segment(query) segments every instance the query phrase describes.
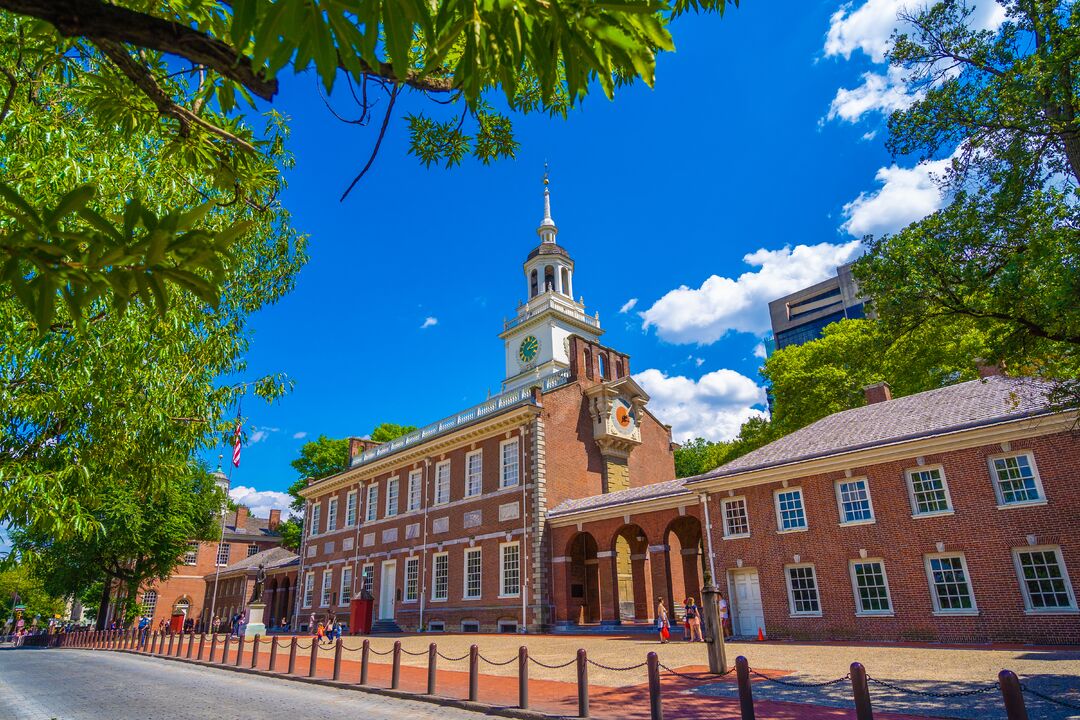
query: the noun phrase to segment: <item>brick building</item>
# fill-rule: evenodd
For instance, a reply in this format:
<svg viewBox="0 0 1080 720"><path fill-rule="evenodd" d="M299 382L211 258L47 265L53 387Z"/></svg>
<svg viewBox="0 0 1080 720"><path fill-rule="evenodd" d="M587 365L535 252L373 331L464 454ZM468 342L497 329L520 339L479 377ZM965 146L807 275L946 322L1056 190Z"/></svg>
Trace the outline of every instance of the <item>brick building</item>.
<svg viewBox="0 0 1080 720"><path fill-rule="evenodd" d="M281 519L281 510L271 510L269 518L252 517L246 507L240 506L222 519L223 534L220 542L208 542L192 541L179 566L167 580L156 582L142 590L140 602L152 618L153 626L157 627L162 619L172 622L178 616L204 623L208 622L211 610L212 589L207 586L219 568L225 568L238 560L280 545L281 539L277 529ZM228 492L228 481L220 469L214 474L218 483Z"/></svg>
<svg viewBox="0 0 1080 720"><path fill-rule="evenodd" d="M258 567L262 565L266 574L261 601L266 605L263 621L267 628L279 628L283 619L291 617L295 576L299 559L296 554L280 546L274 546L243 558L226 567L205 576L205 594L202 602L212 627L212 618L209 614L209 607L214 606L214 616L219 618L223 629L235 615L247 610L254 588ZM213 598L215 582L217 586L217 597Z"/></svg>

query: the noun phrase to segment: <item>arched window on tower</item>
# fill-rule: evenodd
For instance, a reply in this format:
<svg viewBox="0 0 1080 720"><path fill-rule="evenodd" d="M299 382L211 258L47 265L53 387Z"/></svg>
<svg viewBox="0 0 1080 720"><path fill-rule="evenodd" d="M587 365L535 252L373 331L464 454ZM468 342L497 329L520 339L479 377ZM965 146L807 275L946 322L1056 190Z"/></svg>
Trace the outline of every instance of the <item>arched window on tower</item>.
<svg viewBox="0 0 1080 720"><path fill-rule="evenodd" d="M592 359L593 357L590 349L586 348L584 352L584 363L586 371L585 373L587 378L591 380L594 376L594 373Z"/></svg>
<svg viewBox="0 0 1080 720"><path fill-rule="evenodd" d="M619 379L623 377L625 372L624 369L624 364L622 358L616 358L616 372L615 379Z"/></svg>
<svg viewBox="0 0 1080 720"><path fill-rule="evenodd" d="M539 294L538 281L538 272L535 268L531 272L530 284L531 290L530 297L534 297Z"/></svg>
<svg viewBox="0 0 1080 720"><path fill-rule="evenodd" d="M607 376L606 359L602 353L597 355L599 375L601 380L608 380Z"/></svg>
<svg viewBox="0 0 1080 720"><path fill-rule="evenodd" d="M545 266L544 292L546 292L554 290L555 284L555 271L553 266Z"/></svg>
<svg viewBox="0 0 1080 720"><path fill-rule="evenodd" d="M570 295L569 273L567 268L563 267L561 270L561 283L562 293L566 295Z"/></svg>

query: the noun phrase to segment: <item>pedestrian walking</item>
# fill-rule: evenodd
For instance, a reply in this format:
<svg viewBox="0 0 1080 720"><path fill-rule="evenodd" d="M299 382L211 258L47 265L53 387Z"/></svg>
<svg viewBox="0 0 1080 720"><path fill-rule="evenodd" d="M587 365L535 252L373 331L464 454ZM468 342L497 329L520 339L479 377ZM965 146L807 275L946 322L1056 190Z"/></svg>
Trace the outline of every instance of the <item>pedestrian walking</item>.
<svg viewBox="0 0 1080 720"><path fill-rule="evenodd" d="M657 628L660 639L660 643L664 644L668 643L670 636L668 613L662 598L657 600L657 614L656 616Z"/></svg>
<svg viewBox="0 0 1080 720"><path fill-rule="evenodd" d="M696 603L696 598L688 597L685 602L685 614L687 629L687 642L704 642L701 626L701 609Z"/></svg>
<svg viewBox="0 0 1080 720"><path fill-rule="evenodd" d="M721 592L719 594L719 608L721 631L724 639L730 638L733 634L729 618L729 612L728 603Z"/></svg>

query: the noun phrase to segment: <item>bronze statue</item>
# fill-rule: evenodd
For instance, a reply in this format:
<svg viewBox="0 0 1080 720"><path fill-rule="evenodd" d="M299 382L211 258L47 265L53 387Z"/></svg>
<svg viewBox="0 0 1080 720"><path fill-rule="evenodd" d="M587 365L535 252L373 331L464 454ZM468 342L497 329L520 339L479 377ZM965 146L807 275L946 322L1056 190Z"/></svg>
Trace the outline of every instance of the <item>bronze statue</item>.
<svg viewBox="0 0 1080 720"><path fill-rule="evenodd" d="M266 577L265 565L260 563L257 568L252 595L248 604L261 602L261 598Z"/></svg>

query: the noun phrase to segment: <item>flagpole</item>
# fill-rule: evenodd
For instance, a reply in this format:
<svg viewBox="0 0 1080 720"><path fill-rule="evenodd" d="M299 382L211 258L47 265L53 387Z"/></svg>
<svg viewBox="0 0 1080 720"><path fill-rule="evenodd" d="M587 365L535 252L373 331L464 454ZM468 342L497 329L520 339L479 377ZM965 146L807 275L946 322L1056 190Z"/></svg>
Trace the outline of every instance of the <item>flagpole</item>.
<svg viewBox="0 0 1080 720"><path fill-rule="evenodd" d="M222 509L221 532L221 538L215 552L215 575L211 606L208 622L212 633L217 633L213 626L213 620L215 616L216 604L221 566L219 560L221 544L224 540L228 509L228 494L231 489L231 479L234 468L238 467L241 420L242 396L238 403L238 410L233 459L228 473L225 503ZM219 462L221 457L219 454Z"/></svg>

